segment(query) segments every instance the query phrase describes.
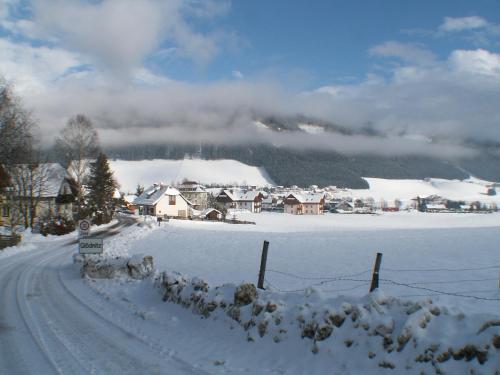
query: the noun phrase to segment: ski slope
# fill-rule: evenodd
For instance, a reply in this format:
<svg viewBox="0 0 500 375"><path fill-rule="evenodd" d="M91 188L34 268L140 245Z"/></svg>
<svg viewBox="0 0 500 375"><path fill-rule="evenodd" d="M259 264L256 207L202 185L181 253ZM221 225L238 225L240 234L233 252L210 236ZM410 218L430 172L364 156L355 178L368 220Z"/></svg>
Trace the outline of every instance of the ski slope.
<svg viewBox="0 0 500 375"><path fill-rule="evenodd" d="M184 179L193 180L206 185L213 184L251 185L264 186L274 184L271 180L264 169L244 164L234 160L204 160L196 159L174 160L155 159L151 160L132 161L118 160L109 161L115 177L120 185L120 191L127 193L134 193L138 184L148 186L156 182L163 182L172 184L181 182Z"/></svg>

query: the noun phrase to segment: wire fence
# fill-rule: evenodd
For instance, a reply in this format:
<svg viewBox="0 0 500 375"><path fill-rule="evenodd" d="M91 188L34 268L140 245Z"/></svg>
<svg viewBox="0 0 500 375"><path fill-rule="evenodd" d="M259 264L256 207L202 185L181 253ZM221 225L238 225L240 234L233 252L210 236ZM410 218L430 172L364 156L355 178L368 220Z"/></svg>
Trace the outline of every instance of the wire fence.
<svg viewBox="0 0 500 375"><path fill-rule="evenodd" d="M440 296L448 296L486 301L500 301L500 286L499 281L500 265L490 265L492 266L455 268L403 268L399 269L386 267L380 268L380 274L385 276L379 279L381 289L388 286L404 290L421 291L422 293L411 293L401 294L396 297L402 298ZM267 269L265 282L273 290L283 293L294 293L303 292L311 288L317 288L323 292L332 293L348 292L363 288L368 289L372 281L371 276L373 271L370 269L348 274L313 276L296 274L275 269ZM287 284L300 282L305 286L295 289L286 289L277 287L276 276L290 280ZM480 289L466 290L465 286L476 285L480 283L485 284L491 289ZM412 273L421 273L425 275L425 280L416 280ZM324 287L333 284L340 287L329 289ZM406 272L411 278L411 282L404 277ZM462 278L456 278L457 273L462 273ZM447 290L446 286L451 286L454 290ZM472 271L475 275L468 275Z"/></svg>

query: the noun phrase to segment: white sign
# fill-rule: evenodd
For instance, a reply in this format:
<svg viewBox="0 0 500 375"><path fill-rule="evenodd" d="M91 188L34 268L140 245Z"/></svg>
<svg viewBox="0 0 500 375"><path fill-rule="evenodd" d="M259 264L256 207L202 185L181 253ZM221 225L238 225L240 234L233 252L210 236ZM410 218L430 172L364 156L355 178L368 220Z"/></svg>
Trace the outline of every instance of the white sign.
<svg viewBox="0 0 500 375"><path fill-rule="evenodd" d="M89 236L90 234L90 228L91 224L90 220L86 219L84 219L79 222L79 236L82 237Z"/></svg>
<svg viewBox="0 0 500 375"><path fill-rule="evenodd" d="M79 253L82 254L99 254L103 253L103 239L101 238L81 238L79 241Z"/></svg>

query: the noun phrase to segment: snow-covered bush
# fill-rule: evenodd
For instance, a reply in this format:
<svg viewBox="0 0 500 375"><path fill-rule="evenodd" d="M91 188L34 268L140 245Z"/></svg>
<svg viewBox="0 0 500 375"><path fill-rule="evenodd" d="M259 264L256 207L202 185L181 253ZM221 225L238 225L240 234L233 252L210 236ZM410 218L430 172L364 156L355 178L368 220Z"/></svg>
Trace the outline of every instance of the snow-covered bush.
<svg viewBox="0 0 500 375"><path fill-rule="evenodd" d="M366 358L381 368L429 372L440 374L470 373L483 374L497 374L500 355L500 322L485 314L468 318L464 314L451 312L448 308L435 305L431 299L418 303L385 296L379 291L360 298L323 298L314 288L302 293L281 294L270 291L257 290L253 284L245 283L238 286L229 284L213 288L199 278L190 279L178 273L162 272L155 278L155 284L162 292L164 301L176 303L205 318L224 319L232 326L237 325L247 332L247 340L251 342L258 340L271 340L276 343L286 340L309 340L312 353L318 353L323 350Z"/></svg>

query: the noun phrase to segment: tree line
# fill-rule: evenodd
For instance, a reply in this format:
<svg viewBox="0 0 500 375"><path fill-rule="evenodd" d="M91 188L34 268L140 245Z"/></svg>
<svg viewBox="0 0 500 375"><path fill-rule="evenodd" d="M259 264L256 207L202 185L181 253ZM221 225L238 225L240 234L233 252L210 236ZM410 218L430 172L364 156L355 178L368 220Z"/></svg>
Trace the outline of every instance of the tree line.
<svg viewBox="0 0 500 375"><path fill-rule="evenodd" d="M53 215L50 205L45 199L49 193L53 193L54 188L51 184L54 173L40 144L40 129L33 112L26 109L19 97L15 95L13 85L0 77L0 201L2 210L0 218L8 224L8 228L13 232L22 227L33 229L43 223L50 226L56 222L73 230L75 221L88 217L96 224L107 223L113 218L116 202L114 196L117 186L106 156L101 149L97 132L89 118L82 114L78 114L70 118L53 145L53 151L60 165L69 172L69 176L65 176L71 191L59 192L57 204L72 204L72 210L70 218ZM49 208L44 210L46 217L40 217L41 206L49 204Z"/></svg>

